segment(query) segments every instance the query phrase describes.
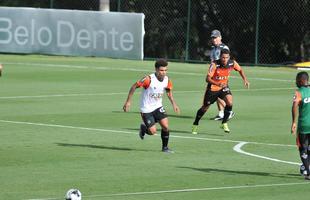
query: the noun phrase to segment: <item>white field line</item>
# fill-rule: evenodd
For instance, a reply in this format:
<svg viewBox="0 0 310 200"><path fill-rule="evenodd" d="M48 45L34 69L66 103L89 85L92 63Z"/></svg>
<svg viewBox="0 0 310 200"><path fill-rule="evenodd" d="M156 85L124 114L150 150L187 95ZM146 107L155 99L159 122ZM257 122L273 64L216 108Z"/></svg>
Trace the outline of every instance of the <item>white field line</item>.
<svg viewBox="0 0 310 200"><path fill-rule="evenodd" d="M196 188L183 189L171 190L156 191L142 192L123 193L109 194L89 195L85 195L82 197L86 198L107 197L126 196L149 195L153 195L171 193L175 193L194 192L209 191L222 190L226 190L247 189L256 188L277 187L291 186L300 185L305 185L310 183L310 182L305 182L304 180L304 182L284 183L265 184L255 185L244 185L234 186L216 187ZM28 200L59 200L64 198L39 198L37 199L25 199Z"/></svg>
<svg viewBox="0 0 310 200"><path fill-rule="evenodd" d="M0 123L5 123L18 124L27 125L40 126L47 127L64 128L82 130L93 131L104 132L115 133L132 134L136 135L137 133L135 132L118 130L106 129L95 128L81 127L64 125L54 124L38 123L30 122L18 121L4 120L0 120ZM295 145L281 144L265 143L245 141L232 140L222 139L210 138L200 137L184 136L172 135L169 137L184 139L203 140L208 141L221 142L236 143L240 143L244 142L254 144L264 145L273 146L275 146L296 147Z"/></svg>
<svg viewBox="0 0 310 200"><path fill-rule="evenodd" d="M9 62L5 62L2 64L11 65L23 65L32 66L51 67L68 68L87 69L91 69L106 70L125 71L129 71L146 72L151 73L150 70L138 69L130 68L102 67L95 67L80 65L70 65L56 64L36 63L27 63ZM267 78L252 77L248 79L251 80L256 80L269 81L288 82L294 82L294 80L279 79ZM184 72L179 72L169 71L169 74L179 74L184 75L201 76L205 76L205 74L204 73ZM233 76L229 76L232 78L239 78L241 77Z"/></svg>
<svg viewBox="0 0 310 200"><path fill-rule="evenodd" d="M42 98L61 97L68 97L87 96L105 96L122 95L126 95L129 93L127 92L120 92L114 93L116 92L112 93L83 93L77 94L79 93L73 94L49 94L43 95L45 94L39 95L20 96L0 96L0 99L18 99L37 98ZM259 89L237 89L232 91L235 92L246 92L261 91L265 91L284 90L292 90L296 88L261 88ZM201 93L201 91L196 91L192 90L194 91L175 91L173 92L177 94L190 93Z"/></svg>
<svg viewBox="0 0 310 200"><path fill-rule="evenodd" d="M20 124L27 125L42 126L47 127L64 128L73 129L84 130L91 131L108 132L121 133L132 134L133 132L117 130L101 129L94 128L80 127L70 126L64 125L52 124L38 123L26 122L18 121L0 120L0 122L7 123Z"/></svg>
<svg viewBox="0 0 310 200"><path fill-rule="evenodd" d="M233 149L235 151L242 154L250 156L259 158L269 160L276 162L284 163L289 164L296 165L300 165L300 163L293 162L287 161L285 161L281 160L268 157L255 154L247 152L241 149L244 145L248 143L249 142L240 142L240 143L234 146Z"/></svg>

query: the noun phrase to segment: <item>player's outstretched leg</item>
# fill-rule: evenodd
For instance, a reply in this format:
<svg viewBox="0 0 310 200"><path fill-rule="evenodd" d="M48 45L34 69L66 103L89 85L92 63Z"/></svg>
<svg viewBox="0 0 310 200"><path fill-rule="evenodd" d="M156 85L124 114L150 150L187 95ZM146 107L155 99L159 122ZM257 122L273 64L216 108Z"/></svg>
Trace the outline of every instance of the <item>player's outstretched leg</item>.
<svg viewBox="0 0 310 200"><path fill-rule="evenodd" d="M197 112L196 115L194 123L193 121L192 130L192 134L197 134L198 132L198 125L201 118L202 118L206 111L206 108L201 107Z"/></svg>

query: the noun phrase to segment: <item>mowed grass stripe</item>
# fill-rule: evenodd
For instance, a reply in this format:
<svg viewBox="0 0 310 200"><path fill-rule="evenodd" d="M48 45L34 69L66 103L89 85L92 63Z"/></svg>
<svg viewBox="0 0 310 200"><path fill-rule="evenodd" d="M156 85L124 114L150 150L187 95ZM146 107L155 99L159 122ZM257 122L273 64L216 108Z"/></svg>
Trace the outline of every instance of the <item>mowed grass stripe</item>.
<svg viewBox="0 0 310 200"><path fill-rule="evenodd" d="M2 64L9 65L20 65L24 66L25 65L29 66L46 67L70 68L83 69L90 69L103 70L122 71L144 72L149 72L153 70L148 70L131 68L109 67L98 67L79 65L70 65L56 64L36 63L19 63L9 62L5 62ZM284 82L294 82L294 80L280 79L271 78L255 77L248 77L250 81L251 80L271 81ZM204 78L205 74L204 73L186 72L178 72L170 70L169 70L168 74L190 75L195 76L203 76ZM241 78L238 76L229 76L232 78Z"/></svg>
<svg viewBox="0 0 310 200"><path fill-rule="evenodd" d="M20 96L6 96L0 97L0 99L14 99L41 98L60 97L67 97L86 96L103 96L122 95L126 95L129 93L127 92L116 92L114 93L90 93L72 94L57 94L39 95ZM288 87L290 88L269 88L251 89L235 89L232 91L237 92L249 92L261 91L265 91L284 90L292 90L296 88L292 88ZM201 91L196 91L192 90L194 91L175 91L173 92L177 94L190 93L201 93Z"/></svg>

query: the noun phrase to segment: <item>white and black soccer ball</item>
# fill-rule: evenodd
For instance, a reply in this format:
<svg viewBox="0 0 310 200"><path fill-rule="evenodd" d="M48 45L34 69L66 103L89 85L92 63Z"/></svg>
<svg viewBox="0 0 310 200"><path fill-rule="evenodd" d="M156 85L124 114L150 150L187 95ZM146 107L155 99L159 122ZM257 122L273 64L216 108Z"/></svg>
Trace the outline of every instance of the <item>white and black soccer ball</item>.
<svg viewBox="0 0 310 200"><path fill-rule="evenodd" d="M77 189L72 189L68 190L65 196L65 200L82 200L82 196L81 192Z"/></svg>

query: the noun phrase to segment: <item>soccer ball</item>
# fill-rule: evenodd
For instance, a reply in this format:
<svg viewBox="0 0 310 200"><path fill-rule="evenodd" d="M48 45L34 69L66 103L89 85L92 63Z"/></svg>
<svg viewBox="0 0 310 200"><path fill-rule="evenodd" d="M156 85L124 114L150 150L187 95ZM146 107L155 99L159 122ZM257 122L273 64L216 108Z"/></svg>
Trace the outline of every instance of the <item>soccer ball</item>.
<svg viewBox="0 0 310 200"><path fill-rule="evenodd" d="M72 189L68 190L65 196L65 200L82 200L82 196L81 192L77 189Z"/></svg>

